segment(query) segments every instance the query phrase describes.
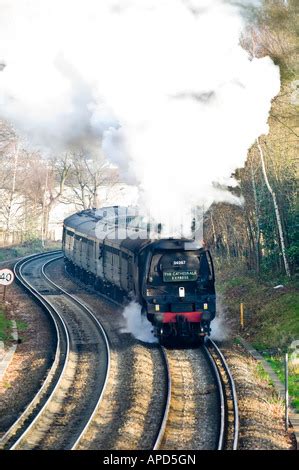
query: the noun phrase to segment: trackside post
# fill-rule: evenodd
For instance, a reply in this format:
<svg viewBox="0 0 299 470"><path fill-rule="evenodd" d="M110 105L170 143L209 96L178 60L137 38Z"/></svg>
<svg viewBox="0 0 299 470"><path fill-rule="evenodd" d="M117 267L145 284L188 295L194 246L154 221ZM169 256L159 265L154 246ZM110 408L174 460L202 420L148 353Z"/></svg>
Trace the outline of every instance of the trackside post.
<svg viewBox="0 0 299 470"><path fill-rule="evenodd" d="M244 328L244 304L242 303L240 303L240 324L242 331Z"/></svg>
<svg viewBox="0 0 299 470"><path fill-rule="evenodd" d="M0 284L4 286L3 295L3 302L5 301L6 295L6 287L11 284L14 280L14 272L9 269L5 268L0 270Z"/></svg>

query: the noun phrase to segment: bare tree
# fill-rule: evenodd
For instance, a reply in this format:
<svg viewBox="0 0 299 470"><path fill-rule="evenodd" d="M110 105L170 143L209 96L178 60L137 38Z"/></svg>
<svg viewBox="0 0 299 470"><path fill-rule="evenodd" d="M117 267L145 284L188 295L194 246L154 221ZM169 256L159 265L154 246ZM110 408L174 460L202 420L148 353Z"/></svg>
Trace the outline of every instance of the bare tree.
<svg viewBox="0 0 299 470"><path fill-rule="evenodd" d="M9 239L11 231L16 227L16 219L19 215L20 203L19 195L17 186L18 166L20 147L19 142L13 129L9 125L9 124L1 120L0 125L0 163L1 167L0 178L1 203L0 212L0 221L2 226L5 231L5 239Z"/></svg>
<svg viewBox="0 0 299 470"><path fill-rule="evenodd" d="M101 203L100 198L100 189L104 187L112 187L119 181L118 172L114 169L112 169L104 158L84 155L83 152L72 153L72 163L67 184L70 189L72 194L65 197L63 201L67 203L72 202L76 204L76 206L86 209L94 207L100 207Z"/></svg>
<svg viewBox="0 0 299 470"><path fill-rule="evenodd" d="M277 223L282 254L284 262L285 271L288 277L292 276L291 275L286 253L285 243L281 219L278 206L277 201L276 195L269 182L265 165L264 157L262 148L260 144L259 139L257 139L257 144L259 151L264 179L268 190L272 196L275 213Z"/></svg>
<svg viewBox="0 0 299 470"><path fill-rule="evenodd" d="M255 211L256 231L255 243L256 249L256 268L258 274L260 271L260 227L259 212L259 208L255 178L255 173L253 167L252 160L251 163L250 167L251 175L251 179L253 192L254 200Z"/></svg>

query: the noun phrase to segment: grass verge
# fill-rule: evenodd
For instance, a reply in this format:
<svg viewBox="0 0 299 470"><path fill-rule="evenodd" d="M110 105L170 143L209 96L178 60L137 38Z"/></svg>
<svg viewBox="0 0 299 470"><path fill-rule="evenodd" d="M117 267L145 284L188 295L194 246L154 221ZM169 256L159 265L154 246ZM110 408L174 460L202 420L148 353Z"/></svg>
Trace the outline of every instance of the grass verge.
<svg viewBox="0 0 299 470"><path fill-rule="evenodd" d="M299 322L298 281L294 279L290 280L285 278L273 279L270 274L267 278L259 279L237 268L221 266L216 274L217 284L217 290L221 295L222 302L227 312L227 316L232 320L237 331L239 326L240 303L244 303L244 321L245 327L241 334L261 352L281 380L284 381L284 352L288 351L292 341L299 339ZM299 412L299 386L298 375L294 369L289 368L289 391L291 398L292 404ZM274 288L280 284L284 287Z"/></svg>
<svg viewBox="0 0 299 470"><path fill-rule="evenodd" d="M288 385L291 405L299 412L299 396L298 375L298 371L297 371L289 367L288 381ZM280 380L283 382L285 381L285 371L284 356L273 356L265 354L263 356L271 366L276 373Z"/></svg>
<svg viewBox="0 0 299 470"><path fill-rule="evenodd" d="M10 339L12 324L11 326L11 321L7 319L3 310L1 308L0 310L0 341L6 341Z"/></svg>
<svg viewBox="0 0 299 470"><path fill-rule="evenodd" d="M0 255L0 262L32 254L41 252L54 250L61 249L61 242L46 242L46 244L43 248L41 240L31 240L33 241L24 242L23 244L10 247L1 248Z"/></svg>

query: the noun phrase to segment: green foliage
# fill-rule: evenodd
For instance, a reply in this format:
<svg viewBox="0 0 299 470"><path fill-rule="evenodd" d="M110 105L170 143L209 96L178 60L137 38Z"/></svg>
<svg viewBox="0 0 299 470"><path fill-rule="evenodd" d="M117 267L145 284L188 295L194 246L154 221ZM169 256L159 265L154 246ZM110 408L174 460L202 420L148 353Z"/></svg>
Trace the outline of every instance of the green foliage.
<svg viewBox="0 0 299 470"><path fill-rule="evenodd" d="M19 320L16 321L17 329L19 331L24 331L28 328L28 324L26 322Z"/></svg>
<svg viewBox="0 0 299 470"><path fill-rule="evenodd" d="M257 278L253 276L248 276L245 272L241 273L237 271L233 267L229 269L226 264L226 267L216 271L217 290L222 296L222 301L228 310L231 318L235 319L237 324L239 324L239 314L240 302L244 302L245 333L249 335L251 341L256 345L258 349L279 349L282 351L286 351L292 341L299 338L299 322L298 281L295 279L291 280L285 276L269 278L269 274L263 278ZM283 288L275 289L273 287L279 284L283 284Z"/></svg>
<svg viewBox="0 0 299 470"><path fill-rule="evenodd" d="M282 381L284 380L284 372L283 353L288 351L292 341L299 338L299 321L298 282L296 278L290 279L285 276L269 277L269 273L263 277L258 278L249 275L237 268L224 264L216 270L217 292L221 292L222 302L228 310L228 315L231 320L235 320L235 324L239 326L239 310L240 302L244 302L244 309L245 329L243 333L256 349L260 350L265 358L271 365ZM289 373L289 391L292 398L292 405L299 410L298 374L290 368ZM257 375L261 380L271 381L261 365L257 365ZM281 283L284 288L276 289L272 288ZM267 355L266 351L271 351Z"/></svg>
<svg viewBox="0 0 299 470"><path fill-rule="evenodd" d="M289 260L292 265L297 266L299 265L299 244L296 240L293 245L287 248L286 252Z"/></svg>
<svg viewBox="0 0 299 470"><path fill-rule="evenodd" d="M290 400L292 406L299 412L299 389L298 374L289 367L288 381ZM264 354L264 357L271 366L276 373L280 380L284 383L285 379L285 371L284 356L276 356Z"/></svg>
<svg viewBox="0 0 299 470"><path fill-rule="evenodd" d="M3 310L0 310L0 339L1 341L5 341L9 339L10 338L11 328L11 321L7 319Z"/></svg>
<svg viewBox="0 0 299 470"><path fill-rule="evenodd" d="M22 244L12 247L2 248L0 252L0 261L3 261L25 256L32 254L41 252L46 251L61 249L61 242L47 242L44 248L40 239L35 238L30 241L27 241Z"/></svg>
<svg viewBox="0 0 299 470"><path fill-rule="evenodd" d="M270 378L268 374L264 369L261 363L259 361L256 365L256 373L258 378L263 381L268 383L269 385L273 385L273 383Z"/></svg>
<svg viewBox="0 0 299 470"><path fill-rule="evenodd" d="M257 314L256 322L259 326L255 334L255 340L266 349L271 348L278 348L282 350L286 350L291 342L297 338L299 338L299 324L298 320L299 316L298 291L293 293L286 293L277 298L270 300Z"/></svg>

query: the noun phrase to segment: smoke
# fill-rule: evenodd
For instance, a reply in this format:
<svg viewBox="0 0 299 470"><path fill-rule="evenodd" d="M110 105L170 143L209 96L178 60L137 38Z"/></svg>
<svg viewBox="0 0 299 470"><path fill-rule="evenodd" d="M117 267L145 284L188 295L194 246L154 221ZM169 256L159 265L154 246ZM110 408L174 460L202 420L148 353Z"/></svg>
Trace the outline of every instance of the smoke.
<svg viewBox="0 0 299 470"><path fill-rule="evenodd" d="M217 313L215 319L211 323L211 339L218 341L225 341L230 339L234 328L231 320L228 313L227 308L224 303L223 296L219 293L217 293Z"/></svg>
<svg viewBox="0 0 299 470"><path fill-rule="evenodd" d="M137 302L132 301L129 305L126 306L123 312L123 315L126 321L126 328L121 332L126 333L130 333L137 339L143 342L152 343L157 342L157 338L154 335L152 330L153 328L151 324L147 319L147 318L141 315L141 307Z"/></svg>
<svg viewBox="0 0 299 470"><path fill-rule="evenodd" d="M215 318L211 323L211 338L214 340L219 341L223 341L228 340L230 336L229 331L225 318L221 316L219 316L219 312L218 312L216 317Z"/></svg>
<svg viewBox="0 0 299 470"><path fill-rule="evenodd" d="M229 193L215 189L215 183L225 182L236 168L244 164L248 149L259 135L268 132L267 119L272 99L280 89L279 70L268 57L250 60L246 52L240 45L239 40L245 21L241 13L245 2L218 0L102 0L47 0L41 1L0 0L0 63L6 64L0 73L0 117L11 121L20 133L26 136L29 142L45 151L65 150L78 148L88 153L95 153L101 148L108 159L118 166L127 182L140 186L140 203L150 210L153 217L162 221L170 217L175 218L191 206L203 204L207 207L215 200L235 201Z"/></svg>

